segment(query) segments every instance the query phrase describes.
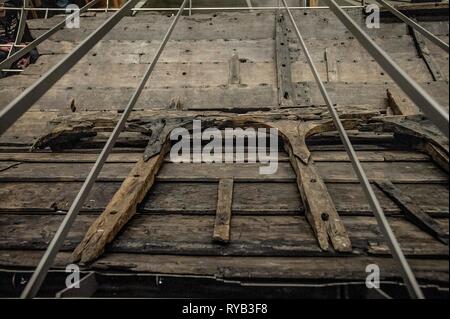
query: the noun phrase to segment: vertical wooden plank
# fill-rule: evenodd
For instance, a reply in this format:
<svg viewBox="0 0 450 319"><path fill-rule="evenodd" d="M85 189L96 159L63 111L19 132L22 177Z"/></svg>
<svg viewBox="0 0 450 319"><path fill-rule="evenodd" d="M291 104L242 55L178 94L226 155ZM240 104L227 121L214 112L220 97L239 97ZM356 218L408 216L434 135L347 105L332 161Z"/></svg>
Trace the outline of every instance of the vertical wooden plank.
<svg viewBox="0 0 450 319"><path fill-rule="evenodd" d="M283 107L291 107L295 105L295 99L292 81L291 64L289 48L287 34L287 29L284 16L283 14L276 14L276 55L277 71L278 91L278 95L279 105Z"/></svg>
<svg viewBox="0 0 450 319"><path fill-rule="evenodd" d="M240 84L241 81L240 76L240 61L238 56L235 52L229 61L229 84Z"/></svg>
<svg viewBox="0 0 450 319"><path fill-rule="evenodd" d="M298 187L306 210L306 216L314 232L319 244L320 248L325 251L329 251L329 241L331 241L333 247L336 251L343 252L348 252L352 250L352 244L327 188L316 167L306 144L306 137L314 133L319 133L334 129L334 125L331 126L326 124L319 125L304 123L300 123L296 121L279 121L270 123L270 124L278 129L282 134L285 140L285 148L289 155L291 164L296 174ZM347 127L348 123L343 125Z"/></svg>
<svg viewBox="0 0 450 319"><path fill-rule="evenodd" d="M213 240L219 242L228 243L230 239L230 233L231 213L232 209L233 187L233 179L221 179L219 183L218 194L218 199L216 215L215 223L214 227Z"/></svg>
<svg viewBox="0 0 450 319"><path fill-rule="evenodd" d="M338 80L338 74L336 58L332 48L326 48L325 51L325 57L327 69L327 72L328 82L337 82Z"/></svg>
<svg viewBox="0 0 450 319"><path fill-rule="evenodd" d="M434 60L428 47L427 46L423 36L418 32L414 28L408 27L413 38L419 55L424 61L434 81L445 81L447 80L440 70L437 64Z"/></svg>

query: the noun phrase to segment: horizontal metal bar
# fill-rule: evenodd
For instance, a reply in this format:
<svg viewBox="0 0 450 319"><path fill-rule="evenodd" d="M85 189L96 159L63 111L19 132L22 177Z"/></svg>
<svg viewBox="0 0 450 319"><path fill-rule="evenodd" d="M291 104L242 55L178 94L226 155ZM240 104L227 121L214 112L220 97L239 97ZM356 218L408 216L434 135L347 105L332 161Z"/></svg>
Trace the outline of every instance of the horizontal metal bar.
<svg viewBox="0 0 450 319"><path fill-rule="evenodd" d="M192 11L238 11L261 10L277 10L280 8L273 6L261 7L257 7L253 6L252 8L246 7L192 7ZM137 7L132 9L132 11L144 11L149 12L156 11L178 11L178 8L166 7L148 8L139 8ZM30 11L48 11L65 12L65 9L57 8L26 8L23 10ZM108 8L93 8L86 11L90 12L114 12L120 10L120 8ZM329 9L329 7L327 6L308 7L304 6L297 6L295 7L290 7L291 10L318 9ZM358 8L364 8L360 5L356 5L354 6L341 6L345 9ZM6 7L0 8L0 9L9 10L19 10L22 8Z"/></svg>
<svg viewBox="0 0 450 319"><path fill-rule="evenodd" d="M429 40L448 53L449 51L449 45L440 39L432 33L402 13L394 7L389 4L383 0L374 0L381 4L385 7L394 15L408 25L420 33Z"/></svg>
<svg viewBox="0 0 450 319"><path fill-rule="evenodd" d="M31 42L24 48L16 52L0 63L0 70L4 68L8 68L14 63L37 47L40 44L49 38L58 31L66 25L66 21L68 21L74 17L75 15L80 14L84 12L99 2L101 0L93 0L87 4L77 12L71 14L64 20L55 25L55 26Z"/></svg>
<svg viewBox="0 0 450 319"><path fill-rule="evenodd" d="M184 0L175 18L172 22L164 38L151 63L148 67L138 86L121 116L112 133L108 139L94 165L91 169L88 175L64 219L46 250L30 280L21 295L22 298L31 298L35 297L50 268L70 229L95 182L102 168L113 148L120 134L125 126L127 120L140 96L162 53L185 7L188 0ZM122 9L122 13L129 10L133 6L140 0L130 0Z"/></svg>
<svg viewBox="0 0 450 319"><path fill-rule="evenodd" d="M139 0L129 0L121 9L113 15L76 47L72 52L45 74L36 82L0 111L0 136L17 120L41 97L89 51L126 15L131 14L131 10Z"/></svg>
<svg viewBox="0 0 450 319"><path fill-rule="evenodd" d="M423 295L414 275L389 224L382 208L352 145L350 140L339 116L321 78L293 16L287 5L286 0L282 0L284 6L288 13L290 19L312 72L331 115L335 126L338 131L352 164L353 168L357 175L379 225L390 248L392 255L399 265L405 282L412 297L423 298Z"/></svg>
<svg viewBox="0 0 450 319"><path fill-rule="evenodd" d="M448 139L449 136L449 115L439 103L432 97L405 72L394 61L385 51L370 38L368 34L364 32L334 0L328 0L330 8L334 13L349 30L367 51L390 76L405 93L424 113L439 129Z"/></svg>

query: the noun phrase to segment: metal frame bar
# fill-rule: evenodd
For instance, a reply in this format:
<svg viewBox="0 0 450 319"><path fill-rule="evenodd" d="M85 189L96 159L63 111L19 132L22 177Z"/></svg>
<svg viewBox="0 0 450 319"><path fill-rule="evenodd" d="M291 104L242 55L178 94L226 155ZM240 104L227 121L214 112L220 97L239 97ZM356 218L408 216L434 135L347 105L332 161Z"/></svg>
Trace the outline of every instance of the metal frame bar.
<svg viewBox="0 0 450 319"><path fill-rule="evenodd" d="M447 138L449 137L449 115L439 103L432 97L399 66L382 48L373 41L369 35L362 30L338 4L333 0L328 0L330 9L355 37L360 43L377 62L414 103L419 107Z"/></svg>
<svg viewBox="0 0 450 319"><path fill-rule="evenodd" d="M272 11L280 9L274 6L261 7L257 7L253 6L252 8L246 7L192 7L191 10L194 11L237 11L260 10L265 10ZM140 8L136 7L131 10L134 11L144 11L148 12L171 11L177 11L179 8L166 8L162 7L154 8ZM23 8L27 11L54 11L65 12L65 9L55 8ZM105 11L112 12L119 11L119 8L108 8L92 8L87 11L90 12L107 12ZM326 6L311 7L305 6L296 6L294 7L290 7L291 10L314 9L330 9ZM343 6L341 7L347 9L356 8L362 8L365 6L357 5L352 6ZM0 9L11 10L19 10L22 8L4 7Z"/></svg>
<svg viewBox="0 0 450 319"><path fill-rule="evenodd" d="M380 204L376 196L368 178L360 162L348 136L330 97L316 67L293 16L285 0L282 1L288 14L312 72L331 115L335 126L338 131L352 164L353 168L357 175L363 189L385 238L387 241L394 259L397 261L401 268L403 278L411 297L423 299L423 294L411 269L391 228Z"/></svg>
<svg viewBox="0 0 450 319"><path fill-rule="evenodd" d="M22 298L31 298L35 297L49 270L71 227L95 182L95 181L114 146L117 139L125 126L127 120L140 96L162 53L180 17L184 10L188 0L183 0L182 4L175 18L172 22L162 42L151 63L148 67L138 86L121 116L113 131L88 175L64 219L40 261L33 275L21 295ZM130 0L123 8L122 13L130 10L130 5L134 5L135 0ZM104 25L109 25L106 23L99 28L102 29Z"/></svg>
<svg viewBox="0 0 450 319"><path fill-rule="evenodd" d="M22 9L20 13L19 23L19 27L17 32L14 44L9 51L8 56L9 57L14 53L17 47L17 46L21 44L22 40L25 30L27 14L27 11L26 11ZM25 1L23 4L25 8Z"/></svg>
<svg viewBox="0 0 450 319"><path fill-rule="evenodd" d="M448 53L449 51L449 45L440 39L432 33L408 17L391 5L383 0L374 0L384 6L388 10L394 15L398 18L421 34L429 40Z"/></svg>
<svg viewBox="0 0 450 319"><path fill-rule="evenodd" d="M26 4L24 0L23 4L23 8L20 11L20 15L18 23L18 28L16 36L14 43L10 46L6 60L14 53L16 52L16 49L20 47L24 33L26 25L26 20L28 11L24 10ZM3 75L3 73L6 73L11 72L11 68L13 64L15 61L7 63L6 62L6 67L2 68L0 66L0 79Z"/></svg>
<svg viewBox="0 0 450 319"><path fill-rule="evenodd" d="M66 25L66 21L70 20L77 14L83 13L90 8L99 2L101 0L93 0L80 9L79 13L75 12L67 17L66 19L62 21L57 24L52 28L31 42L24 48L16 52L0 63L0 70L5 68L9 68L15 62L30 52L34 49L40 44L49 38L58 31ZM24 7L23 11L27 10ZM2 133L0 130L0 136Z"/></svg>

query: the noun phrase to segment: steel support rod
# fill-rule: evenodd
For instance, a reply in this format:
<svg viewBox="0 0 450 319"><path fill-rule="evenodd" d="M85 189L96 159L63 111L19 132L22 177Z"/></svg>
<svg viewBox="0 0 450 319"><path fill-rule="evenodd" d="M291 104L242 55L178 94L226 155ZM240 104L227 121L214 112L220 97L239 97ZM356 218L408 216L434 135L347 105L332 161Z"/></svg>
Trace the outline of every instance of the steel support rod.
<svg viewBox="0 0 450 319"><path fill-rule="evenodd" d="M423 294L395 236L389 224L381 206L367 177L348 136L331 99L321 79L318 71L314 63L303 38L291 12L285 0L282 1L292 23L301 46L307 59L309 65L330 113L336 128L344 145L355 171L367 197L378 223L389 246L392 254L394 258L398 263L401 269L402 276L412 298L424 298Z"/></svg>
<svg viewBox="0 0 450 319"><path fill-rule="evenodd" d="M405 72L395 63L393 59L364 32L334 0L328 0L330 8L334 13L349 30L367 51L390 76L405 93L423 112L439 129L448 139L449 136L449 115L439 103L433 98Z"/></svg>
<svg viewBox="0 0 450 319"><path fill-rule="evenodd" d="M18 30L16 36L14 44L11 48L8 53L8 59L16 50L17 46L21 44L24 33L25 32L27 15L28 12L22 9L20 13L19 24ZM11 68L12 63L7 67L7 68ZM25 3L24 1L24 5L25 7Z"/></svg>
<svg viewBox="0 0 450 319"><path fill-rule="evenodd" d="M137 88L128 103L113 131L88 175L64 219L53 238L21 296L23 298L31 298L35 297L52 264L70 229L79 212L94 184L101 170L125 125L127 120L139 98L139 97L155 67L169 39L185 7L188 0L184 0L175 18L172 22L164 38L151 63L148 67Z"/></svg>
<svg viewBox="0 0 450 319"><path fill-rule="evenodd" d="M31 42L24 48L16 52L12 55L0 63L0 69L8 68L15 62L30 52L34 49L40 44L49 38L59 30L65 26L67 21L68 21L74 17L74 15L83 13L101 0L93 0L80 9L79 13L77 12L70 15L64 20L60 22L52 28L40 36L35 39Z"/></svg>
<svg viewBox="0 0 450 319"><path fill-rule="evenodd" d="M383 0L374 0L383 5L387 9L394 15L408 25L420 33L429 40L448 53L449 51L449 45L429 31L411 19L391 5Z"/></svg>
<svg viewBox="0 0 450 319"><path fill-rule="evenodd" d="M279 8L274 6L257 7L253 6L252 8L246 7L193 7L192 10L195 11L239 11L260 10L265 11L263 10L271 11L276 10ZM134 11L153 12L166 11L177 11L178 8L163 7L147 8L140 8L136 7L131 10ZM56 11L65 12L65 9L55 8L25 8L26 11ZM304 6L289 7L292 10L315 9L327 10L330 8L327 6L310 7ZM87 11L90 12L105 12L107 8L92 8ZM6 7L2 7L0 9L9 10L13 10L20 11L22 8ZM352 6L342 6L342 8L350 9L351 8L361 8L364 6L356 5ZM109 8L108 12L114 12L120 10L116 8Z"/></svg>
<svg viewBox="0 0 450 319"><path fill-rule="evenodd" d="M49 71L43 75L40 79L27 89L4 108L0 112L0 136L16 121L66 73L94 46L126 15L131 13L131 10L139 0L129 0L120 10L113 15L74 49L74 51L57 64Z"/></svg>

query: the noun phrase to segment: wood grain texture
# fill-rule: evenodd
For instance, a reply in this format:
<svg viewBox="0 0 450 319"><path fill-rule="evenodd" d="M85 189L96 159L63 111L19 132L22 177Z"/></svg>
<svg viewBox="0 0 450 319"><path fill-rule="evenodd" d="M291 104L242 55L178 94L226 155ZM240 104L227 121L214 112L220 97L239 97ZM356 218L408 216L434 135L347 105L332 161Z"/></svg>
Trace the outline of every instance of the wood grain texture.
<svg viewBox="0 0 450 319"><path fill-rule="evenodd" d="M214 225L213 240L224 243L228 243L230 239L230 234L233 196L234 183L232 179L223 179L219 181L217 207L215 223Z"/></svg>
<svg viewBox="0 0 450 319"><path fill-rule="evenodd" d="M310 153L306 145L306 137L312 134L312 131L320 133L316 126L307 124L284 121L279 121L274 124L278 128L285 139L285 147L290 156L292 166L296 174L297 184L306 209L306 216L312 227L318 241L320 247L325 251L329 250L329 245L328 241L330 240L335 250L342 252L351 251L352 247L349 237L330 196L323 180L315 166L314 161L310 159ZM328 127L324 124L322 128L325 132Z"/></svg>
<svg viewBox="0 0 450 319"><path fill-rule="evenodd" d="M381 181L376 181L376 185L384 192L390 196L401 208L405 214L406 218L423 230L430 234L444 243L448 245L449 237L448 229L444 230L438 222L437 222L428 215L416 204L414 200L405 194L393 184L385 179Z"/></svg>
<svg viewBox="0 0 450 319"><path fill-rule="evenodd" d="M135 214L137 209L137 205L141 203L148 191L153 185L157 173L169 148L169 143L166 143L160 153L155 155L147 162L142 159L135 165L104 211L92 225L87 232L82 242L78 245L73 254L73 260L83 263L87 263L99 257L103 252L106 245L112 241L119 232Z"/></svg>

